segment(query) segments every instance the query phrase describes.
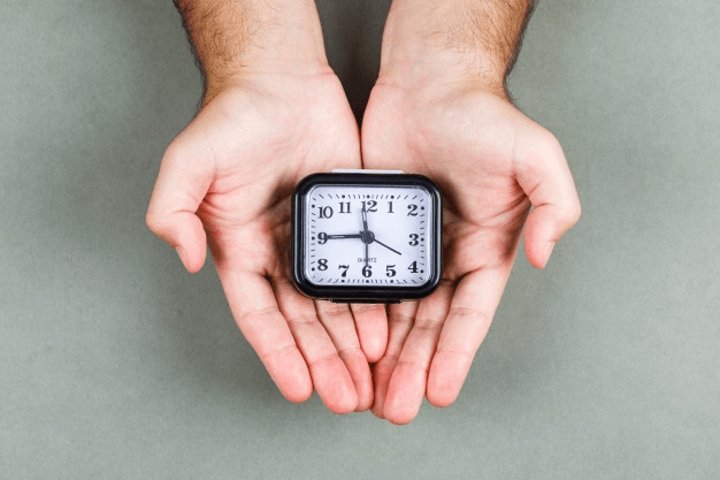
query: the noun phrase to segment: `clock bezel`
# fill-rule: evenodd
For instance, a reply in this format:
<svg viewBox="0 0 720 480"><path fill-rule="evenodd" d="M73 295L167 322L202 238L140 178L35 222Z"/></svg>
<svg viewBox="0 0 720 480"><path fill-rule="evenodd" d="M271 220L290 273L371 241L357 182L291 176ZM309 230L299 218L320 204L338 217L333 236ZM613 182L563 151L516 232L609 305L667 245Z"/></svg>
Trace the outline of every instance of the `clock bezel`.
<svg viewBox="0 0 720 480"><path fill-rule="evenodd" d="M300 182L293 197L292 208L292 278L298 290L305 295L317 299L327 300L339 303L395 303L405 300L415 300L426 297L438 287L442 273L442 199L438 187L427 177L415 174L393 173L317 173L306 177ZM336 185L373 185L405 187L419 187L425 189L429 194L432 202L431 229L434 238L428 253L428 260L431 272L427 282L414 286L392 287L383 285L367 286L356 285L340 286L328 285L322 286L314 284L307 278L303 267L305 260L304 238L307 194L316 186L333 186Z"/></svg>

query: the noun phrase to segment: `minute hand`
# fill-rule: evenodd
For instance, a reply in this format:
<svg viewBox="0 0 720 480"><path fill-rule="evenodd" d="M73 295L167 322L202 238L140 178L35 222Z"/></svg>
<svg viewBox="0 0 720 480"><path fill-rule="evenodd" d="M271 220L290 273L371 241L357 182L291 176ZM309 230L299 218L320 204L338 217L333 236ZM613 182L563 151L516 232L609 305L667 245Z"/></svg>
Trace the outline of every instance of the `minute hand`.
<svg viewBox="0 0 720 480"><path fill-rule="evenodd" d="M371 242L366 241L368 236L370 233L368 226L367 216L367 212L364 201L361 211L361 218L363 226L363 230L361 233L367 238L362 238L364 245L364 261L366 269L369 265L369 243Z"/></svg>

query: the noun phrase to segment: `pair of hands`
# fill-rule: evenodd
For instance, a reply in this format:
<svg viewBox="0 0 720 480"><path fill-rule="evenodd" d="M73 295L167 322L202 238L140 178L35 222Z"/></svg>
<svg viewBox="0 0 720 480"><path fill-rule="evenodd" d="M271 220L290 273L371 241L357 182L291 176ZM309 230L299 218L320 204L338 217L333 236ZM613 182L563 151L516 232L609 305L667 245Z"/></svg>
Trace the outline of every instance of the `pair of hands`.
<svg viewBox="0 0 720 480"><path fill-rule="evenodd" d="M523 225L527 258L533 266L543 269L557 240L579 219L579 203L562 150L554 136L518 111L501 89L491 88L478 77L448 72L413 78L414 67L400 75L385 65L368 103L360 133L339 81L325 61L304 71L268 68L242 71L225 77L208 89L199 114L166 150L147 214L148 227L175 248L185 267L192 273L202 269L209 244L233 316L285 398L295 403L307 400L315 390L328 409L337 413L368 410L396 424L408 423L417 415L424 396L435 406L448 406L457 398L475 354L487 332L511 270ZM290 280L289 252L291 196L298 181L312 173L360 167L399 170L427 175L439 185L444 195L444 277L437 291L422 301L391 305L338 305L306 298L295 289Z"/></svg>
<svg viewBox="0 0 720 480"><path fill-rule="evenodd" d="M363 123L362 140L338 79L330 71L310 75L258 74L235 80L206 103L198 115L167 149L146 219L151 230L175 247L186 269L195 273L203 266L208 242L234 318L285 397L294 403L306 400L315 388L328 409L339 414L372 408L375 414L398 424L414 419L425 395L434 406L449 406L457 397L473 358L485 336L505 286L530 204L536 206L526 224L526 253L531 264L542 269L559 237L578 219L579 211L572 180L559 145L552 135L523 115L507 99L468 84L430 86L420 92L399 85L379 83L372 92ZM439 289L425 300L389 306L344 306L306 299L293 288L289 274L290 197L298 181L308 174L339 168L390 168L428 175L440 185L445 195L445 276Z"/></svg>

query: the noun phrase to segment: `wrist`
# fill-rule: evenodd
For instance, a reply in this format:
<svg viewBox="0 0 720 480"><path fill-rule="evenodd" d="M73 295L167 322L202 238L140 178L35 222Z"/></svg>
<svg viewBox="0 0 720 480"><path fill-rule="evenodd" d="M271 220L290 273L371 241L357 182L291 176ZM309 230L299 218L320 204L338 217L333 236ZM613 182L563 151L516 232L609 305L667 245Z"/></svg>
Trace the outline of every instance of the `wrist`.
<svg viewBox="0 0 720 480"><path fill-rule="evenodd" d="M470 84L505 97L505 83L509 60L502 55L483 39L485 35L480 2L469 2L465 0L447 0L443 2L430 2L426 0L395 0L390 11L383 38L380 74L379 82L412 88L421 88L434 85L452 83Z"/></svg>
<svg viewBox="0 0 720 480"><path fill-rule="evenodd" d="M335 73L326 61L309 62L298 66L275 63L256 63L247 67L234 70L227 70L219 74L205 74L203 99L202 104L206 104L219 94L226 90L242 88L255 88L259 85L284 87L282 82L319 79L331 76L336 79Z"/></svg>
<svg viewBox="0 0 720 480"><path fill-rule="evenodd" d="M376 85L389 85L409 90L424 91L435 89L445 89L452 87L459 89L478 89L491 93L504 99L508 98L504 76L498 73L490 66L475 62L471 65L467 64L466 59L440 52L432 53L426 52L422 57L411 60L407 58L388 61L381 69Z"/></svg>
<svg viewBox="0 0 720 480"><path fill-rule="evenodd" d="M321 28L314 0L269 0L262 2L246 0L195 0L177 0L183 18L206 82L206 89L212 92L236 83L238 78L260 73L310 75L326 72L329 68L325 52Z"/></svg>

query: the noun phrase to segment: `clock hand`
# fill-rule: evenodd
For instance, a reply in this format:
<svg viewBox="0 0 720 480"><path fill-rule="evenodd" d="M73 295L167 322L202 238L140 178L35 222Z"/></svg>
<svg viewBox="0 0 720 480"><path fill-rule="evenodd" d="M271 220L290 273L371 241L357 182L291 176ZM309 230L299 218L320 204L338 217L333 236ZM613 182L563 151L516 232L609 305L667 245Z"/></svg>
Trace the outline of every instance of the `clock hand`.
<svg viewBox="0 0 720 480"><path fill-rule="evenodd" d="M370 243L367 239L368 235L370 232L368 227L367 214L365 203L363 201L363 205L361 211L361 218L363 226L363 231L360 233L366 238L363 238L363 242L365 246L365 254L364 259L365 267L368 267L369 263L369 243Z"/></svg>
<svg viewBox="0 0 720 480"><path fill-rule="evenodd" d="M332 235L328 235L324 238L329 239L358 239L362 238L360 233L356 234L344 234Z"/></svg>
<svg viewBox="0 0 720 480"><path fill-rule="evenodd" d="M365 232L369 231L367 217L367 211L365 206L363 203L363 206L361 210L361 215L363 226L363 231Z"/></svg>
<svg viewBox="0 0 720 480"><path fill-rule="evenodd" d="M380 241L375 238L374 241L374 242L379 244L389 250L399 255L401 255L403 254L399 251L394 249Z"/></svg>

